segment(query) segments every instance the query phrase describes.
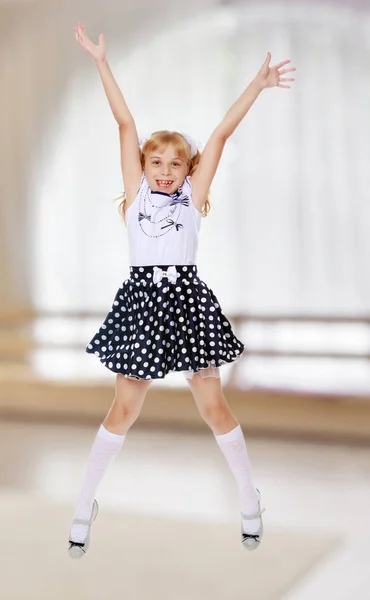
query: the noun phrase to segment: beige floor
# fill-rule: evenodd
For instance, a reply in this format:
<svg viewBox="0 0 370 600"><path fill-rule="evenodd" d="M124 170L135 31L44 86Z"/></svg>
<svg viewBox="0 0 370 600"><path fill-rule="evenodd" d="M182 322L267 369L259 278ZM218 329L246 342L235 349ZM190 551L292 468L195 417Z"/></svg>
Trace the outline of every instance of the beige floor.
<svg viewBox="0 0 370 600"><path fill-rule="evenodd" d="M97 496L101 507L89 556L79 563L67 559L64 546L73 505L96 428L64 424L4 421L0 425L0 506L2 525L0 600L79 598L83 600L105 600L124 597L137 600L221 598L271 600L370 600L370 448L292 442L254 438L247 439L256 481L266 507L264 546L252 554L244 552L239 543L238 501L234 482L209 431L197 433L144 429L137 425L130 431L123 450L107 474Z"/></svg>

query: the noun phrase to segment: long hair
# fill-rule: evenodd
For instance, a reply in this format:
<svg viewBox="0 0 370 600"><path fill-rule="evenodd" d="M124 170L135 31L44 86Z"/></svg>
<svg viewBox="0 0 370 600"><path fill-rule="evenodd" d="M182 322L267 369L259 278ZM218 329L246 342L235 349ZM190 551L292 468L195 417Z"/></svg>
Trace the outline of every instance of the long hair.
<svg viewBox="0 0 370 600"><path fill-rule="evenodd" d="M195 156L191 159L190 148L188 143L180 133L163 130L153 133L151 136L145 143L140 153L141 163L144 172L144 169L146 157L149 152L153 152L157 150L162 150L170 144L174 146L180 157L184 159L188 164L188 175L191 176L197 168L201 157L200 151L198 150ZM125 223L126 223L125 214L127 202L125 192L114 198L114 201L121 200L118 209ZM209 191L202 207L201 216L206 217L210 210Z"/></svg>

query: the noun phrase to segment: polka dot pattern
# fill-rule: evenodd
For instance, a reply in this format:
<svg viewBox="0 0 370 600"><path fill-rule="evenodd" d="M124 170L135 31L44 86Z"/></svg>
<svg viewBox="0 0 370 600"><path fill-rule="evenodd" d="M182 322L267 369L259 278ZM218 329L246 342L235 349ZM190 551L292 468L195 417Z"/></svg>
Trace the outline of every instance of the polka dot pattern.
<svg viewBox="0 0 370 600"><path fill-rule="evenodd" d="M235 337L230 323L223 313L216 297L211 289L199 278L196 265L176 265L178 276L175 284L164 275L158 283L153 283L153 266L130 266L130 278L125 280L117 292L111 308L100 328L86 347L86 352L96 355L104 365L113 372L120 373L135 379L163 379L168 373L180 371L187 375L212 366L216 368L239 359L244 349L242 342ZM168 265L158 265L163 271L167 271Z"/></svg>

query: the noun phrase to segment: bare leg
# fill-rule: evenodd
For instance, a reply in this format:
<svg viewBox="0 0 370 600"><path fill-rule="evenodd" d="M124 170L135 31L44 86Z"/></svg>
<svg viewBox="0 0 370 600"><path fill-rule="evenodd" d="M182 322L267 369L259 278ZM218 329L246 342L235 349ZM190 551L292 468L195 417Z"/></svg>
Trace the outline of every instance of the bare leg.
<svg viewBox="0 0 370 600"><path fill-rule="evenodd" d="M202 418L211 429L215 435L221 434L225 434L237 427L238 423L231 411L222 390L220 378L212 377L202 378L199 373L193 375L192 379L186 379L191 391L198 409Z"/></svg>
<svg viewBox="0 0 370 600"><path fill-rule="evenodd" d="M121 374L117 374L116 381L116 391L114 400L103 422L103 426L112 433L123 435L127 433L128 429L131 427L138 417L141 411L146 395L152 380L143 381L127 378Z"/></svg>

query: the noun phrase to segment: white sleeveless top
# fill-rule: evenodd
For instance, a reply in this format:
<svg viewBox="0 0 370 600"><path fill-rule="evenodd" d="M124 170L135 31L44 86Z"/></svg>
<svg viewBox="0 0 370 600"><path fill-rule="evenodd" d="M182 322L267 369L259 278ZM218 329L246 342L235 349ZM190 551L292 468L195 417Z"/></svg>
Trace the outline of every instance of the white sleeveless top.
<svg viewBox="0 0 370 600"><path fill-rule="evenodd" d="M134 201L126 211L126 221L129 244L129 258L131 266L172 265L196 265L199 233L201 222L201 214L196 208L192 200L192 189L190 177L186 177L182 185L175 193L153 192L150 188L144 172L142 177L138 193Z"/></svg>

